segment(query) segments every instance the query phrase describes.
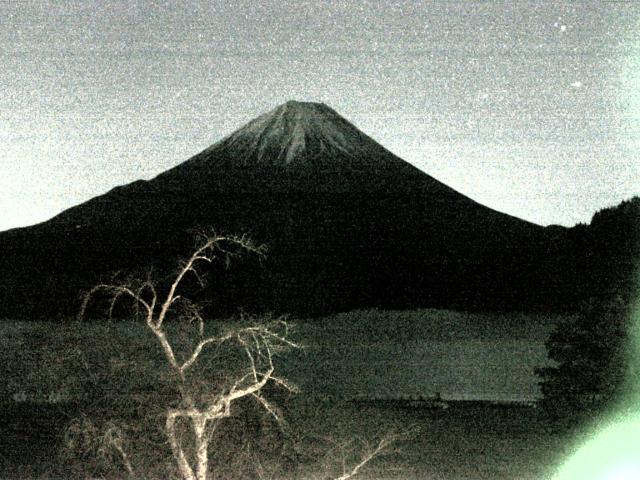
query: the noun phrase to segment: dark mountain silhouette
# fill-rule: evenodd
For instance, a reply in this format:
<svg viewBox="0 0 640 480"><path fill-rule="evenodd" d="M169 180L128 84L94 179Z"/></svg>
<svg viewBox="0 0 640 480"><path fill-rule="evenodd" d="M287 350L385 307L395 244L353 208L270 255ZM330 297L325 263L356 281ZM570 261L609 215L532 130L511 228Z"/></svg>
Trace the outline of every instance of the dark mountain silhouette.
<svg viewBox="0 0 640 480"><path fill-rule="evenodd" d="M0 315L16 317L75 314L80 293L110 271L137 268L153 264L160 272L193 247L193 229L212 228L225 233L245 233L270 248L266 262L243 259L225 276L212 276L212 286L202 296L211 298L218 313L238 308L314 315L334 311L368 307L403 308L432 306L463 309L510 310L569 309L594 291L594 283L575 289L576 280L588 270L591 238L579 229L545 228L484 207L443 184L389 152L324 104L289 102L251 122L194 157L151 180L132 182L66 211L41 225L0 233Z"/></svg>

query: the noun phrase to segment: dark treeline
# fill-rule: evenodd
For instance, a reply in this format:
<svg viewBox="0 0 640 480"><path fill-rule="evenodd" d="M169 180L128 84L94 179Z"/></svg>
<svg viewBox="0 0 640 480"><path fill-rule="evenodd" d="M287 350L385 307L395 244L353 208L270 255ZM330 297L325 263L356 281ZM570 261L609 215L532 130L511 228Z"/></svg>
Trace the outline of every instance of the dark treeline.
<svg viewBox="0 0 640 480"><path fill-rule="evenodd" d="M418 218L392 201L377 200L374 210L354 196L343 200L333 212L293 200L274 199L272 210L250 211L243 222L222 221L243 208L232 200L221 207L205 202L201 210L190 205L170 205L171 223L166 210L140 216L139 201L133 215L119 209L118 202L94 200L93 211L107 210L104 221L82 224L83 219L62 222L54 221L34 227L6 232L0 236L0 315L6 318L58 318L76 315L82 292L116 272L145 271L150 264L161 277L193 246L195 226L222 225L220 231L233 233L235 227L270 247L266 259L250 257L235 260L230 271L210 271L210 287L199 298L211 300L213 314L228 314L240 307L246 310L284 312L311 316L358 308L402 308L435 307L468 310L507 311L575 311L591 299L633 294L634 269L639 263L640 199L636 198L595 214L591 223L570 228L555 227L515 229L510 225L480 225L449 232L446 224L454 219ZM202 220L211 211L211 225Z"/></svg>

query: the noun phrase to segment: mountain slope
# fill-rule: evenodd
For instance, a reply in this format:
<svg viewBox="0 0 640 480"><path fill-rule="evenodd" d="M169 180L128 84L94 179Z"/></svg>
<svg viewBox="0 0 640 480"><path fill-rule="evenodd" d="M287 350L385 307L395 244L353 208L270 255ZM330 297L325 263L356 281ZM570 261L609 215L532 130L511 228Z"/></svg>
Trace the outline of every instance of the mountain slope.
<svg viewBox="0 0 640 480"><path fill-rule="evenodd" d="M289 102L254 120L197 155L149 181L139 181L118 188L64 212L42 225L0 233L0 302L0 315L45 315L74 313L79 293L108 271L123 270L154 264L161 271L193 247L192 229L213 228L220 232L247 233L270 248L267 262L241 261L225 276L215 276L211 290L204 295L214 300L217 312L242 308L312 315L363 307L399 308L436 306L440 307L494 310L502 309L527 310L562 303L556 286L544 283L546 256L551 247L552 231L482 206L408 164L368 137L329 107L321 104Z"/></svg>

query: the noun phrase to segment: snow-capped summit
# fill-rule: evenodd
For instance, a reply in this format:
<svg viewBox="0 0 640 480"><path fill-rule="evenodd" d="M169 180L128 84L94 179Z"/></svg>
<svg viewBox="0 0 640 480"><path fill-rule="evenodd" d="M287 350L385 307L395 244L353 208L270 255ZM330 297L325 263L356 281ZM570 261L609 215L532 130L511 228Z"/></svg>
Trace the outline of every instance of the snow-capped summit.
<svg viewBox="0 0 640 480"><path fill-rule="evenodd" d="M212 154L222 149L233 151L236 159L243 164L272 165L282 166L296 164L314 164L327 162L339 156L344 161L346 156L353 162L360 161L373 155L388 155L389 152L358 129L334 110L323 103L288 101L265 114L261 115L206 150Z"/></svg>

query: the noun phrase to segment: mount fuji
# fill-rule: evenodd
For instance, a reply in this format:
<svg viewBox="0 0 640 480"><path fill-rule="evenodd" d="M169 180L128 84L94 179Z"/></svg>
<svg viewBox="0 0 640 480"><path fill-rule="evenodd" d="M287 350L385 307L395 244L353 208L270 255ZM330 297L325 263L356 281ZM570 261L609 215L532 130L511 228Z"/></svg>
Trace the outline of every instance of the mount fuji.
<svg viewBox="0 0 640 480"><path fill-rule="evenodd" d="M438 307L485 310L527 310L562 303L565 290L548 280L550 256L565 229L542 227L480 205L394 155L324 104L290 101L264 114L188 160L150 180L141 180L116 188L34 226L0 233L0 314L6 316L62 316L75 313L80 293L110 271L135 269L153 265L162 270L193 247L193 230L210 228L222 233L247 234L270 249L266 261L240 260L226 275L216 276L203 296L210 299L219 314L238 308L261 311L287 312L309 316L357 308L393 308Z"/></svg>

